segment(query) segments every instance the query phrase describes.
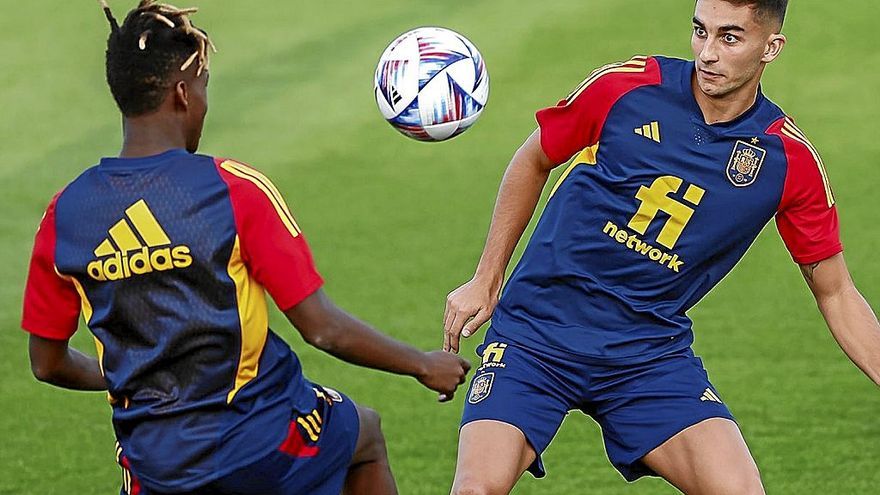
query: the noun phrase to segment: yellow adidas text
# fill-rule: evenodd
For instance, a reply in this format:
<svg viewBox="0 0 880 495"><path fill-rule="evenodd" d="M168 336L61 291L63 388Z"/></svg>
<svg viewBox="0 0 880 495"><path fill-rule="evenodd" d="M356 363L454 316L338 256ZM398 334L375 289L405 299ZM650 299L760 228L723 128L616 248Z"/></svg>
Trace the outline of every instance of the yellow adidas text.
<svg viewBox="0 0 880 495"><path fill-rule="evenodd" d="M117 252L111 257L95 260L88 264L87 271L90 277L98 281L112 281L125 279L136 275L140 275L157 271L165 271L177 268L185 268L193 264L189 246L181 245L180 246L155 249L144 247L129 255L129 252Z"/></svg>
<svg viewBox="0 0 880 495"><path fill-rule="evenodd" d="M666 267L674 272L679 273L684 263L677 254L670 254L659 249L641 240L637 235L620 228L615 223L608 221L604 227L603 232L619 243L655 262Z"/></svg>

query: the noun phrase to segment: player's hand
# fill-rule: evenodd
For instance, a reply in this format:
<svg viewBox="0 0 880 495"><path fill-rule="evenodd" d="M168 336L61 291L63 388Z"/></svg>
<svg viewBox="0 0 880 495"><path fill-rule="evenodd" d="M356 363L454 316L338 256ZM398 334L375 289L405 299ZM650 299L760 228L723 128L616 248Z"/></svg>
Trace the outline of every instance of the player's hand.
<svg viewBox="0 0 880 495"><path fill-rule="evenodd" d="M471 367L470 363L456 355L441 351L425 352L425 371L417 377L424 386L439 393L439 402L445 402L452 399L458 386L465 382L466 375Z"/></svg>
<svg viewBox="0 0 880 495"><path fill-rule="evenodd" d="M460 336L469 337L475 333L479 327L489 320L498 302L498 292L493 290L491 285L475 278L451 292L447 297L444 319L444 337L443 350L455 353L459 351Z"/></svg>

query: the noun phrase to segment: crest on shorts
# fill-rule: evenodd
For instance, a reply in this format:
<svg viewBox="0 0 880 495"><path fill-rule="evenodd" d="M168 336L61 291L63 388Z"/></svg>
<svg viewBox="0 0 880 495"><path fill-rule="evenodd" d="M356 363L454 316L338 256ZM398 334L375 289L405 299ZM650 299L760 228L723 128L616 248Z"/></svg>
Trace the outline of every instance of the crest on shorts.
<svg viewBox="0 0 880 495"><path fill-rule="evenodd" d="M468 402L472 404L476 404L488 397L491 392L492 385L494 380L495 374L490 372L482 374L474 378L468 398Z"/></svg>
<svg viewBox="0 0 880 495"><path fill-rule="evenodd" d="M757 177L762 165L767 152L763 149L757 146L738 140L735 145L726 169L726 175L733 185L740 187L744 187L753 184Z"/></svg>

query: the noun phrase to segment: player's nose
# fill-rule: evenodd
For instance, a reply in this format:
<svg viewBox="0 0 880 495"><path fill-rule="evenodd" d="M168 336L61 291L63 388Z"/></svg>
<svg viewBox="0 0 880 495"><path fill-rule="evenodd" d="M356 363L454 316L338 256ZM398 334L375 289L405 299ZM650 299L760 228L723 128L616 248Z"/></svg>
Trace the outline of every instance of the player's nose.
<svg viewBox="0 0 880 495"><path fill-rule="evenodd" d="M718 54L717 46L715 42L711 40L707 40L699 54L700 61L704 64L712 64L717 63L719 59Z"/></svg>

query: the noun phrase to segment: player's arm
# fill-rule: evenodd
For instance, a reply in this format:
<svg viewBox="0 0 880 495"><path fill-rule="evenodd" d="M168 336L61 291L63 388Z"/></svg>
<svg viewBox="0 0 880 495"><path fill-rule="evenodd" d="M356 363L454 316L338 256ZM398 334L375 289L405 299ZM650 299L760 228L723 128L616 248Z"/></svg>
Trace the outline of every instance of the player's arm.
<svg viewBox="0 0 880 495"><path fill-rule="evenodd" d="M426 386L441 393L441 400L451 399L454 391L461 384L470 366L467 362L447 353L425 353L385 335L338 308L322 291L323 280L317 270L308 244L284 201L273 184L264 176L255 170L238 163L218 160L219 173L229 188L240 244L240 251L249 275L268 291L278 306L309 343L348 362L382 370L416 377Z"/></svg>
<svg viewBox="0 0 880 495"><path fill-rule="evenodd" d="M97 360L69 347L69 339L75 333L80 314L80 297L71 279L60 275L55 266L55 206L58 194L50 203L43 217L36 235L25 290L22 321L22 328L29 333L29 353L32 372L38 380L61 387L79 390L106 390L107 386Z"/></svg>
<svg viewBox="0 0 880 495"><path fill-rule="evenodd" d="M846 354L871 380L880 386L880 325L874 312L854 284L841 253L823 261L800 266L806 281L816 299L819 308L835 339Z"/></svg>
<svg viewBox="0 0 880 495"><path fill-rule="evenodd" d="M463 383L470 364L458 357L441 351L424 352L387 336L336 306L322 290L320 289L284 313L308 343L336 357L353 364L414 377L427 387L440 393L443 401L451 399L458 385Z"/></svg>
<svg viewBox="0 0 880 495"><path fill-rule="evenodd" d="M871 308L855 287L844 261L836 203L823 162L812 144L790 118L784 116L767 130L781 138L788 163L788 169L776 222L780 234L794 261L799 265L833 336L850 359L876 383L880 386L880 328L876 317Z"/></svg>
<svg viewBox="0 0 880 495"><path fill-rule="evenodd" d="M35 377L40 381L64 388L78 390L98 391L107 389L107 385L96 358L84 354L70 347L68 340L57 340L45 338L31 334L29 341L29 353L32 371Z"/></svg>
<svg viewBox="0 0 880 495"><path fill-rule="evenodd" d="M469 336L488 320L497 304L506 268L517 244L532 216L551 170L557 165L550 160L541 148L541 129L535 130L517 151L506 169L498 194L486 243L478 265L472 279L448 294L444 319L444 337L443 350L458 352L460 335Z"/></svg>

